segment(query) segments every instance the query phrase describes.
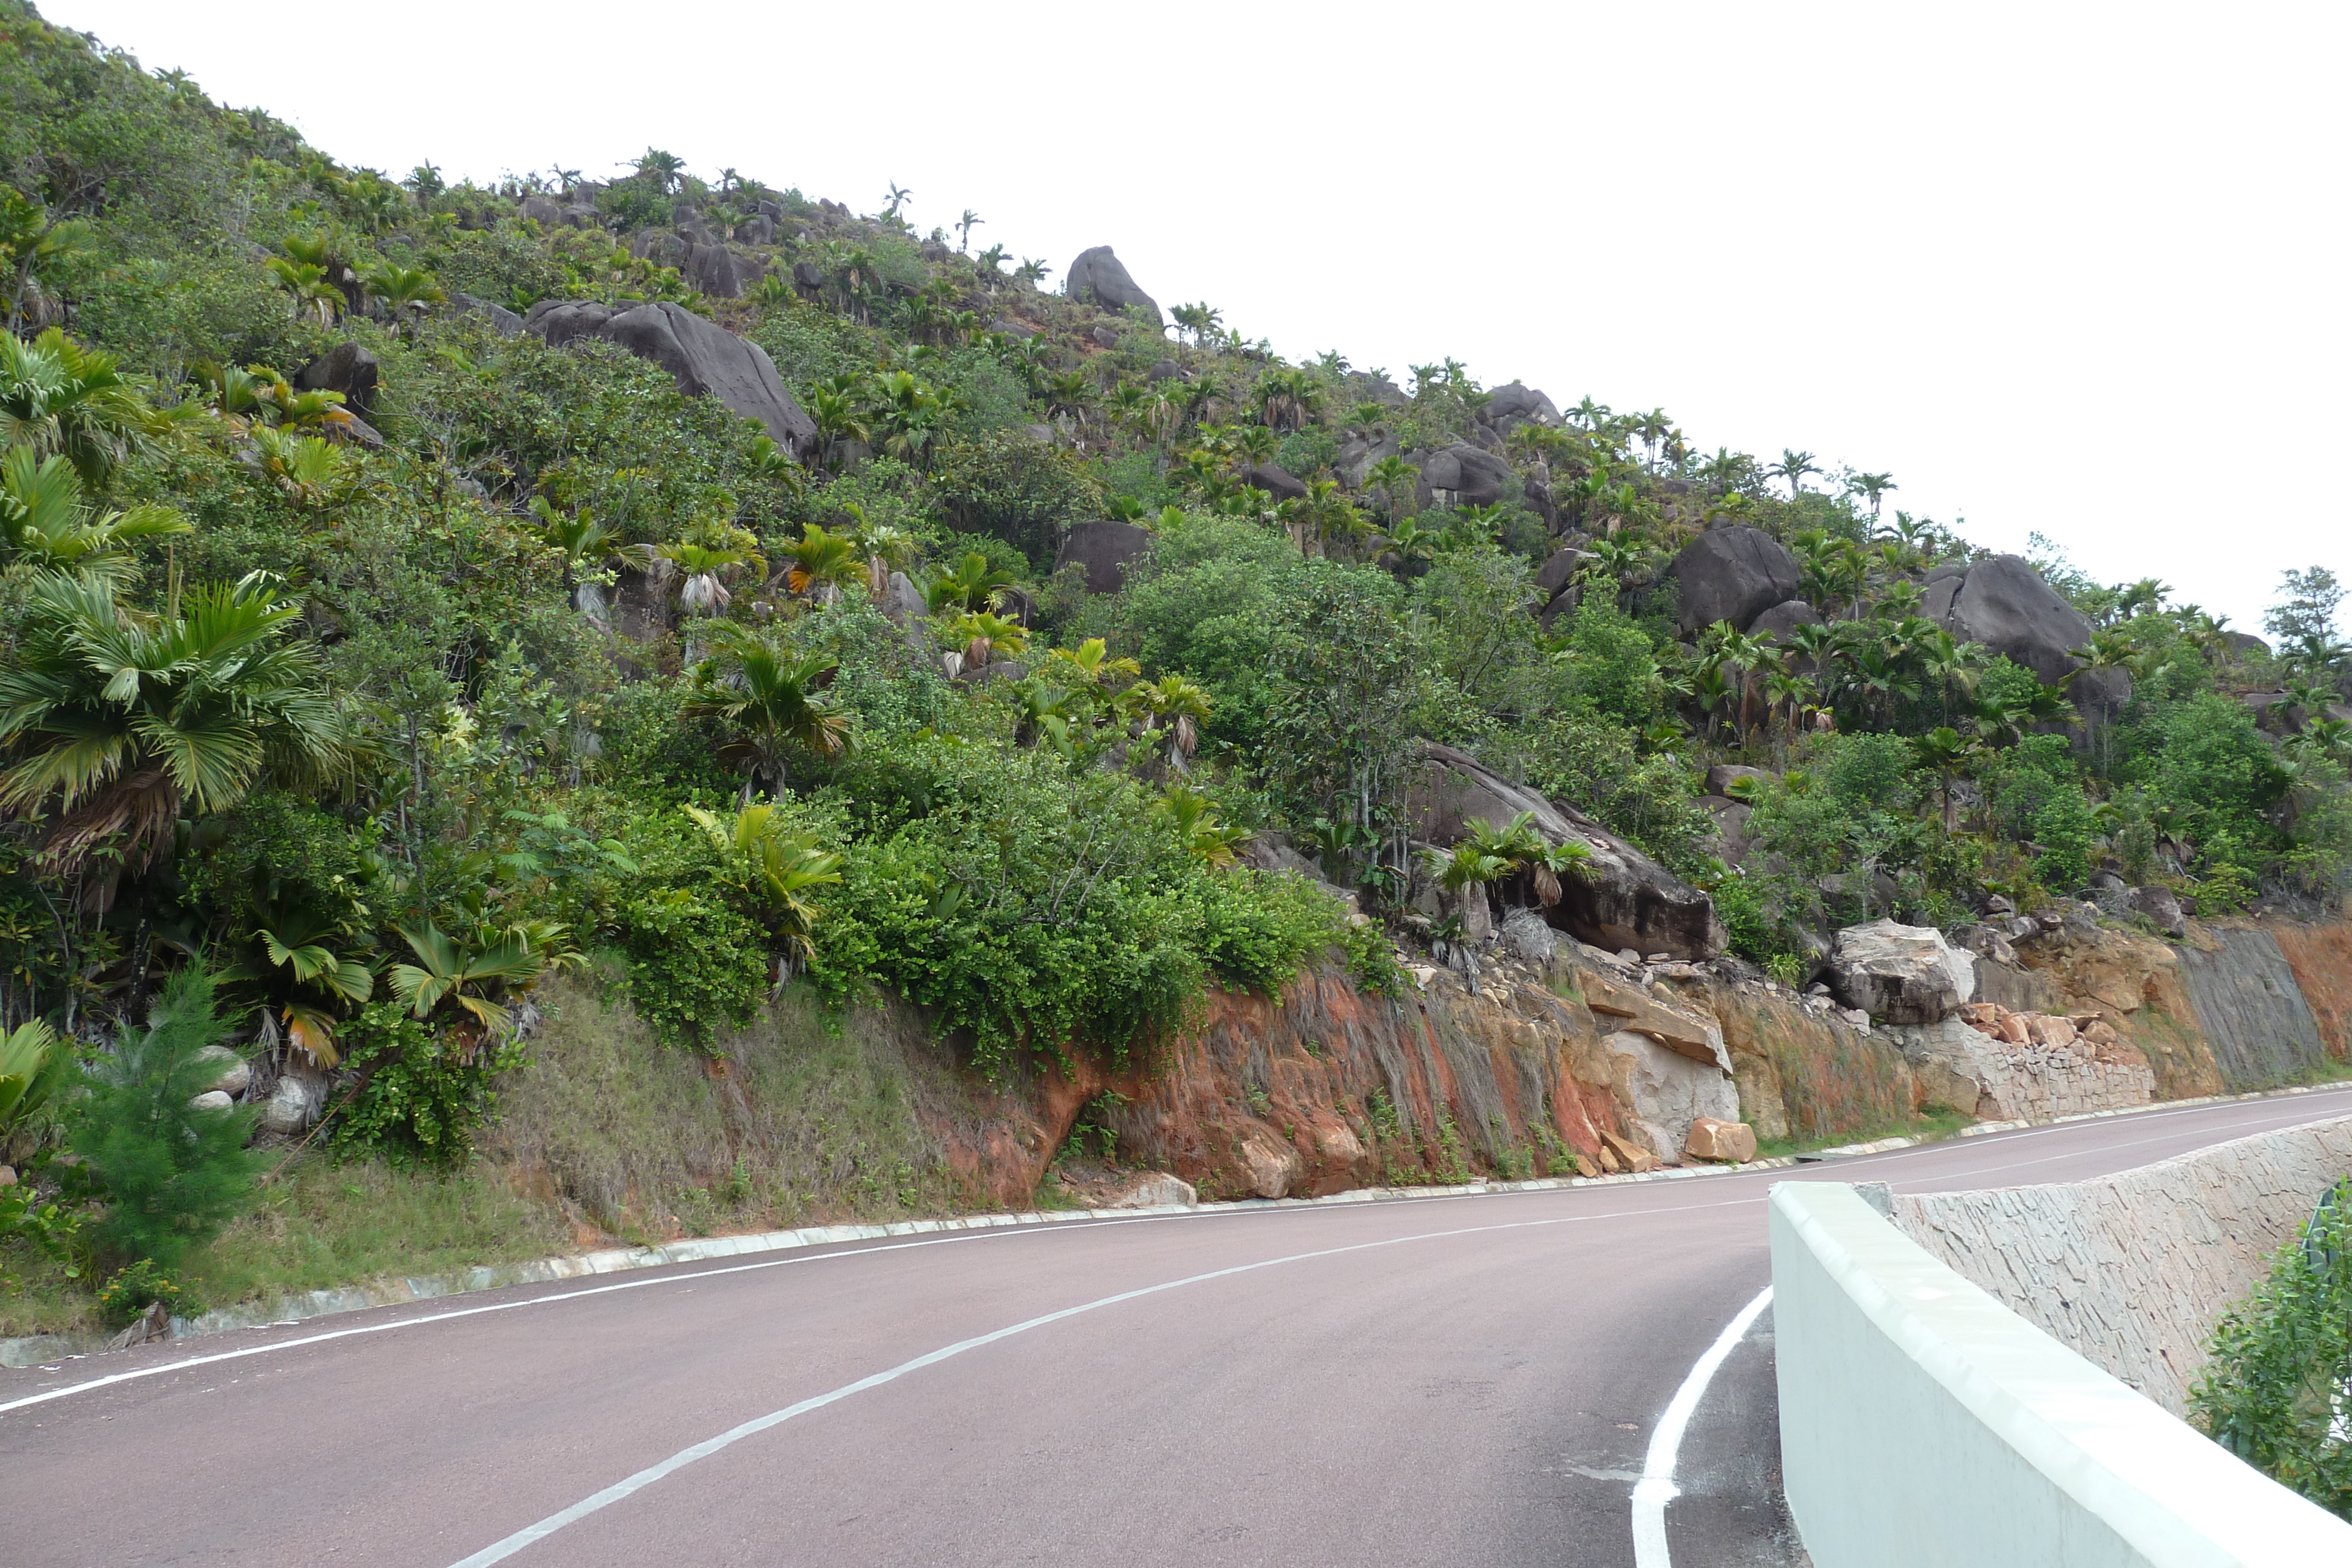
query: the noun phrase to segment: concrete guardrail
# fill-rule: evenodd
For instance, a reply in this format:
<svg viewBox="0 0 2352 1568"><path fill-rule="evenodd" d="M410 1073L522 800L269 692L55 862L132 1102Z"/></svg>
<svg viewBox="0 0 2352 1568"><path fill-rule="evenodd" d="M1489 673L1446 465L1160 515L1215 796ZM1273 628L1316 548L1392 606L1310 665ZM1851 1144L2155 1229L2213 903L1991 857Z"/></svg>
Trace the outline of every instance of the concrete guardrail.
<svg viewBox="0 0 2352 1568"><path fill-rule="evenodd" d="M1906 1238L1852 1186L1823 1183L1781 1183L1769 1202L1780 1409L1786 1500L1815 1568L2217 1568L2352 1563L2352 1526L2268 1479L1997 1301Z"/></svg>

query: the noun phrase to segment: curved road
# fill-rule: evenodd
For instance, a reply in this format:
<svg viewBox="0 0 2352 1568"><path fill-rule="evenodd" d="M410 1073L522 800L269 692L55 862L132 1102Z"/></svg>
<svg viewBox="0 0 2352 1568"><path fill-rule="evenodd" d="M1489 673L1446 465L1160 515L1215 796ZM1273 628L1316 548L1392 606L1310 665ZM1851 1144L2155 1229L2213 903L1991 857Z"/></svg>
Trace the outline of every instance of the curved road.
<svg viewBox="0 0 2352 1568"><path fill-rule="evenodd" d="M1914 1191L2082 1179L2271 1128L2352 1113L2352 1089L1991 1135L1775 1173L1334 1207L1248 1208L948 1234L468 1296L0 1374L0 1556L15 1568L53 1564L1361 1564L1664 1568L1654 1551L1637 1565L1628 1500L1661 1416L1700 1358L1769 1280L1763 1197L1778 1179L1885 1180ZM1785 1563L1768 1312L1728 1350L1675 1454L1665 1536L1675 1568Z"/></svg>

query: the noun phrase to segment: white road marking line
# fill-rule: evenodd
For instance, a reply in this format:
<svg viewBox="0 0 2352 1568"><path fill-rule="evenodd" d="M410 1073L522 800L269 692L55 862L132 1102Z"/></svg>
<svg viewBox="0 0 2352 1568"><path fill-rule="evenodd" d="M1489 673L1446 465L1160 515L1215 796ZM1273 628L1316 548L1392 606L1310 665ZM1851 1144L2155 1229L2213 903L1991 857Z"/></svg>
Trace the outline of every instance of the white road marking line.
<svg viewBox="0 0 2352 1568"><path fill-rule="evenodd" d="M1235 1209L1194 1213L1099 1219L1080 1225L1012 1228L866 1246L849 1246L835 1251L801 1253L748 1263L696 1269L685 1273L652 1273L612 1283L402 1318L163 1363L50 1389L0 1404L0 1414L120 1384L219 1363L346 1339L628 1291L678 1284L685 1281L942 1245L1045 1235L1078 1234L1099 1229L1194 1218L1223 1213L1232 1218L1257 1215L1327 1212L1330 1210ZM1580 1218L1610 1218L1727 1207L1762 1200L1750 1198L1724 1203L1691 1205L1574 1217ZM1402 1201L1398 1207L1454 1202L1456 1196Z"/></svg>
<svg viewBox="0 0 2352 1568"><path fill-rule="evenodd" d="M1680 1493L1674 1479L1680 1441L1716 1372L1772 1301L1773 1291L1769 1285L1742 1309L1693 1367L1669 1404L1654 1434L1647 1451L1643 1471L1632 1494L1632 1524L1636 1568L1672 1568L1664 1520L1666 1505Z"/></svg>
<svg viewBox="0 0 2352 1568"><path fill-rule="evenodd" d="M1282 1266L1421 1241L1625 1218L1646 1218L1662 1210L1643 1209L1593 1215L1564 1216L1422 1233L1293 1254L1217 1270L1102 1297L947 1345L864 1378L741 1424L639 1471L461 1560L454 1568L487 1568L583 1518L628 1497L690 1464L798 1416L975 1349L1091 1312L1189 1286ZM1751 1199L1682 1207L1689 1209L1743 1207ZM1748 1316L1770 1298L1769 1288Z"/></svg>
<svg viewBox="0 0 2352 1568"><path fill-rule="evenodd" d="M217 1363L349 1338L631 1290L678 1284L682 1281L922 1247L1053 1233L1041 1228L984 1231L797 1255L750 1263L698 1270L688 1274L652 1274L614 1283L352 1327L161 1364L68 1385L0 1404L0 1414L117 1384ZM1095 1228L1092 1225L1055 1228L1072 1231ZM1104 1224L1141 1223L1141 1219Z"/></svg>

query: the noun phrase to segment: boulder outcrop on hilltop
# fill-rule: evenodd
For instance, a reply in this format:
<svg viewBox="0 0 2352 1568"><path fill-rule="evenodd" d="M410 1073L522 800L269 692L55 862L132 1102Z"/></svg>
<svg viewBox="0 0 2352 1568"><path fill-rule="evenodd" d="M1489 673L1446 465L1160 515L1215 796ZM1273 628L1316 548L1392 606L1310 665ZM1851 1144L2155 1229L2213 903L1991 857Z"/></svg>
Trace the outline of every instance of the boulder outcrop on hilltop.
<svg viewBox="0 0 2352 1568"><path fill-rule="evenodd" d="M1066 290L1071 298L1090 302L1103 308L1119 313L1135 307L1142 309L1156 325L1164 319L1157 301L1139 286L1109 246L1100 246L1081 253L1066 274Z"/></svg>
<svg viewBox="0 0 2352 1568"><path fill-rule="evenodd" d="M760 421L776 441L805 458L814 455L818 440L817 427L785 387L766 350L676 304L665 301L644 304L624 310L593 301L547 301L533 306L523 324L553 347L580 337L597 337L663 367L687 396L710 396L738 414Z"/></svg>
<svg viewBox="0 0 2352 1568"><path fill-rule="evenodd" d="M1462 840L1473 817L1501 826L1526 812L1549 844L1583 843L1591 859L1575 873L1561 877L1561 901L1545 912L1549 922L1596 947L1692 959L1711 957L1724 952L1727 938L1708 894L1677 879L1646 855L1576 810L1510 783L1468 754L1433 742L1424 747L1425 761L1416 772L1409 805L1417 837L1442 847Z"/></svg>
<svg viewBox="0 0 2352 1568"><path fill-rule="evenodd" d="M1786 549L1764 531L1743 524L1703 532L1678 554L1665 573L1680 586L1680 626L1687 633L1724 621L1743 631L1767 610L1796 598L1802 581L1797 562Z"/></svg>
<svg viewBox="0 0 2352 1568"><path fill-rule="evenodd" d="M2000 555L1976 563L1964 571L1933 579L1927 584L1920 612L1962 641L1976 642L2029 669L2047 685L2063 685L2085 717L2106 718L2118 712L2131 695L2130 675L2118 669L2086 670L2073 653L2091 641L2094 629L2089 620L2046 584L2029 562L2014 555Z"/></svg>

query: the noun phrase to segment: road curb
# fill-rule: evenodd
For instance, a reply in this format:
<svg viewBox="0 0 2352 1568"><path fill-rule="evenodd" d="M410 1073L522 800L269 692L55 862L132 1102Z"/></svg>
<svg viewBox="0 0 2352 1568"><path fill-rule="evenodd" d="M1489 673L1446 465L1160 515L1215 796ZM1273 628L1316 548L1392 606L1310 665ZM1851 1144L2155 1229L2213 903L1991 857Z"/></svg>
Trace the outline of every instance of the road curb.
<svg viewBox="0 0 2352 1568"><path fill-rule="evenodd" d="M1013 1212L872 1224L829 1226L698 1239L652 1247L610 1249L431 1276L408 1277L310 1292L172 1320L170 1339L180 1340L526 1284L553 1282L643 1269L866 1240L1094 1220L1324 1207L1654 1183L1766 1171L1919 1146L1922 1139L1898 1137L1732 1165L1685 1166L1593 1177L1553 1177L1399 1187L1360 1188L1313 1198L1247 1199L1206 1205ZM1959 1131L1961 1136L2350 1088L2345 1082L2180 1101L2038 1121L1979 1124ZM19 1368L103 1353L109 1336L90 1333L0 1338L0 1368Z"/></svg>
<svg viewBox="0 0 2352 1568"><path fill-rule="evenodd" d="M169 1338L175 1341L526 1284L553 1282L643 1269L874 1239L1094 1220L1242 1212L1637 1184L1784 1168L1798 1163L1789 1156L1734 1166L1673 1167L1638 1174L1358 1189L1311 1198L1250 1199L1195 1206L1166 1205L1120 1208L1022 1211L874 1224L842 1225L697 1239L654 1247L610 1249L431 1276L408 1277L310 1292L172 1320ZM89 1333L0 1339L0 1368L19 1368L104 1353L109 1336Z"/></svg>

